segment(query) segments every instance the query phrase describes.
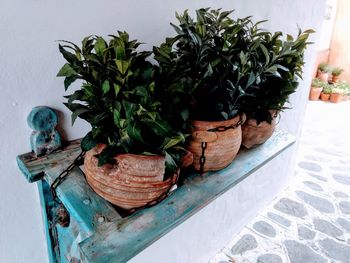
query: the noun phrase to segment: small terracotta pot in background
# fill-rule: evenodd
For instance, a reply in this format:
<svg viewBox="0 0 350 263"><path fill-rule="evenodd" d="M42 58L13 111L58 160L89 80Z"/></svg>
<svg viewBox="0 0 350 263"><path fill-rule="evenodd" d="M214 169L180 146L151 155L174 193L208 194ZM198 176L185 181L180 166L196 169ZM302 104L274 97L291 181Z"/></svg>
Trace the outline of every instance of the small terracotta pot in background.
<svg viewBox="0 0 350 263"><path fill-rule="evenodd" d="M332 75L332 83L336 83L339 82L340 76L338 76Z"/></svg>
<svg viewBox="0 0 350 263"><path fill-rule="evenodd" d="M318 100L320 96L323 89L322 87L316 87L318 88L312 87L311 87L309 95L309 100L316 101L314 100Z"/></svg>
<svg viewBox="0 0 350 263"><path fill-rule="evenodd" d="M330 97L330 94L327 94L322 92L320 96L321 100L324 101L329 101Z"/></svg>
<svg viewBox="0 0 350 263"><path fill-rule="evenodd" d="M216 122L206 121L192 121L192 133L191 138L187 146L187 150L193 153L193 165L194 169L200 172L215 171L224 168L230 164L236 156L240 147L242 138L241 125L245 120L245 116L237 116L234 118L229 120ZM205 163L201 166L201 160Z"/></svg>
<svg viewBox="0 0 350 263"><path fill-rule="evenodd" d="M336 93L332 93L330 96L330 101L333 103L338 103L344 100L344 96L342 94Z"/></svg>
<svg viewBox="0 0 350 263"><path fill-rule="evenodd" d="M317 78L325 82L328 82L329 78L329 73L320 71L318 71L317 76Z"/></svg>
<svg viewBox="0 0 350 263"><path fill-rule="evenodd" d="M271 111L271 116L273 116L273 118L271 124L265 121L261 122L258 126L256 119L247 119L247 120L242 127L242 145L249 149L255 146L265 143L272 135L275 129L276 125L276 119L278 115L276 111Z"/></svg>

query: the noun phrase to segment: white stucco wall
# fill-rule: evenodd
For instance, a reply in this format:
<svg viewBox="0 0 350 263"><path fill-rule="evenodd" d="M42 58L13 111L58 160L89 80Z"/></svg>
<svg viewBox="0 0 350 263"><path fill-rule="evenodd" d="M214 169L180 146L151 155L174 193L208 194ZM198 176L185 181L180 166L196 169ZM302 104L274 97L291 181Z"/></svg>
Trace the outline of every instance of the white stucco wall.
<svg viewBox="0 0 350 263"><path fill-rule="evenodd" d="M338 0L326 0L325 14L323 18L322 29L320 40L318 44L318 50L320 51L325 50L330 48L331 41L333 33L334 25L336 17L337 10Z"/></svg>
<svg viewBox="0 0 350 263"><path fill-rule="evenodd" d="M26 118L32 107L39 105L47 105L59 111L64 135L68 139L80 138L89 127L81 121L71 128L69 114L62 104L64 92L62 79L54 77L64 61L58 51L55 40L62 39L78 42L86 35L95 34L106 35L118 29L126 30L135 38L147 43L144 48L157 44L173 31L168 22L174 21L174 12L208 6L235 9L238 16L253 15L257 20L271 19L265 26L269 29L295 33L298 25L304 28L320 29L325 0L268 0L262 1L248 0L242 1L224 0L220 1L156 0L143 1L139 0L122 1L118 0L93 1L89 0L66 0L56 1L42 0L10 1L0 0L0 137L2 145L0 159L0 262L13 263L36 263L47 262L46 250L36 185L26 182L16 166L15 158L17 154L29 151L29 137L31 130L27 127ZM292 149L289 154L284 154L211 205L187 222L173 231L135 258L134 262L162 262L173 257L173 262L203 262L209 257L233 234L284 186L288 180L288 165L293 155ZM293 109L284 114L280 126L299 136L311 75L316 46L312 46L307 53L307 64L305 68L305 80L300 87L299 92L292 97ZM174 256L170 256L169 251L174 251ZM313 37L318 40L318 34Z"/></svg>

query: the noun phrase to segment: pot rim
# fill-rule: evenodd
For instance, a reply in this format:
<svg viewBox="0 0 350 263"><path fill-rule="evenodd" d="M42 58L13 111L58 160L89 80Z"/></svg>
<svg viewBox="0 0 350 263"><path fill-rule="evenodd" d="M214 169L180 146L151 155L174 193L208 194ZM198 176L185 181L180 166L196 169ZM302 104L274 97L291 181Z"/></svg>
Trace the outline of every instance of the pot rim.
<svg viewBox="0 0 350 263"><path fill-rule="evenodd" d="M135 158L146 159L151 159L155 160L160 159L164 159L165 161L165 155L149 155L143 154L125 153L118 153L112 158L123 157L131 157L137 159ZM97 148L103 147L108 145L101 143L100 143L90 150L94 150L96 153L97 151L96 147ZM96 158L95 155L94 157Z"/></svg>
<svg viewBox="0 0 350 263"><path fill-rule="evenodd" d="M240 114L238 114L234 117L228 120L218 121L208 121L194 120L190 120L190 124L193 126L194 130L197 130L206 129L204 130L216 128L220 126L229 126L235 124L241 120L242 120L242 124L243 124L246 118L244 113Z"/></svg>

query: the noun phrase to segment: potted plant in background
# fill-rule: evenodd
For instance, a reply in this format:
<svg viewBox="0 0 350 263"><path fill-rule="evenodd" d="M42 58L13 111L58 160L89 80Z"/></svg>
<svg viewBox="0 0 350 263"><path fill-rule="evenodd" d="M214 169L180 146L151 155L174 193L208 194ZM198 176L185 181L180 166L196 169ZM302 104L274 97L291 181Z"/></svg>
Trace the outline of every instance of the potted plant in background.
<svg viewBox="0 0 350 263"><path fill-rule="evenodd" d="M253 45L255 49L250 60L254 62L254 68L259 68L263 71L255 78L256 81L245 91L250 95L245 97L242 106L244 112L247 116L247 121L242 127L242 145L248 148L264 143L273 133L276 123L276 119L279 113L287 108L285 104L287 103L290 95L295 92L298 85L299 78L302 78L302 68L304 64L304 53L309 42L307 42L309 35L315 31L309 30L304 32L300 31L295 41L291 35L287 35L287 39L283 41L283 36L281 32L277 32L273 34L269 32L258 32L254 42L258 44Z"/></svg>
<svg viewBox="0 0 350 263"><path fill-rule="evenodd" d="M317 78L325 82L328 82L329 78L329 74L331 71L331 70L330 66L326 63L321 63L320 65L319 63L317 74Z"/></svg>
<svg viewBox="0 0 350 263"><path fill-rule="evenodd" d="M345 69L343 69L339 67L334 67L331 71L332 77L332 81L333 83L337 83L339 80L340 75L341 75L344 70Z"/></svg>
<svg viewBox="0 0 350 263"><path fill-rule="evenodd" d="M344 90L345 90L344 95L344 100L350 100L350 84L346 82L344 82L344 87L345 85Z"/></svg>
<svg viewBox="0 0 350 263"><path fill-rule="evenodd" d="M335 87L341 91L343 100L345 101L349 99L350 87L349 83L346 82L346 81L342 81L337 83L336 82Z"/></svg>
<svg viewBox="0 0 350 263"><path fill-rule="evenodd" d="M310 100L314 101L319 100L321 93L323 89L323 88L327 83L317 78L315 79L313 79L311 85L309 97L309 101Z"/></svg>
<svg viewBox="0 0 350 263"><path fill-rule="evenodd" d="M332 91L330 97L330 101L333 103L338 103L344 100L345 89L344 91L342 84L343 83L336 83L332 89Z"/></svg>
<svg viewBox="0 0 350 263"><path fill-rule="evenodd" d="M327 83L323 83L323 86L322 84L323 89L321 93L320 97L322 101L329 101L332 91L332 85L331 85Z"/></svg>
<svg viewBox="0 0 350 263"><path fill-rule="evenodd" d="M159 47L154 47L155 59L159 62L160 74L159 78L169 95L174 98L173 93L182 90L181 94L186 94L184 101L186 104L184 114L188 114L190 119L191 135L187 147L194 155L193 167L202 173L221 169L230 164L237 154L241 144L241 125L245 119L239 113L239 101L245 94L244 90L249 84L250 65L244 52L249 40L247 36L247 25L251 23L250 18L234 20L229 17L231 11L224 12L207 8L196 10L196 19L191 18L186 10L182 15L176 14L180 26L172 25L177 33L175 37L169 38Z"/></svg>
<svg viewBox="0 0 350 263"><path fill-rule="evenodd" d="M112 35L108 42L101 37L93 36L84 38L81 48L71 42L63 41L63 45L59 45L59 50L67 61L57 75L64 78L65 90L76 80L82 80L81 88L65 98L69 99L65 104L72 112L72 123L78 117L87 121L91 126L91 131L82 139L81 146L83 151L87 151L84 166L87 181L94 191L112 203L124 209L131 209L146 206L165 196L176 182L184 153L183 148L186 136L174 121L163 116L160 110L161 102L156 99L154 77L155 67L147 60L151 52L137 52L139 44L136 40L129 40L129 35L125 32L119 32L116 36Z"/></svg>

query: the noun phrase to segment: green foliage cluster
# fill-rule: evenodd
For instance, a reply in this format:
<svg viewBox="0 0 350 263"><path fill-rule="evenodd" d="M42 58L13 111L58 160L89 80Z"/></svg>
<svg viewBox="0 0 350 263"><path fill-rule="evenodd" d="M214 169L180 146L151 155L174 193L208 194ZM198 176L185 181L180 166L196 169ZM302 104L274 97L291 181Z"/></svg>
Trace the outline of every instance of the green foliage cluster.
<svg viewBox="0 0 350 263"><path fill-rule="evenodd" d="M109 146L99 155L99 166L112 161L112 157L118 153L151 154L160 154L166 156L166 168L173 170L178 165L186 136L177 128L182 125L173 125L174 121L163 116L161 112L161 102L156 99L154 78L155 70L154 66L147 60L152 52L140 52L136 50L140 44L135 40L129 40L129 35L125 32L118 32L117 36L111 34L109 42L98 36L90 36L83 39L81 48L71 42L63 41L59 48L67 63L62 67L57 76L66 77L64 82L66 90L75 81L79 79L83 80L81 88L65 98L69 99L65 104L72 112L72 123L78 116L91 124L92 130L82 139L82 149L88 151L99 143L104 143Z"/></svg>
<svg viewBox="0 0 350 263"><path fill-rule="evenodd" d="M333 90L332 87L332 85L327 83L324 83L323 90L321 91L325 94L331 94Z"/></svg>
<svg viewBox="0 0 350 263"><path fill-rule="evenodd" d="M67 61L57 75L65 78L64 83L66 91L73 82L78 80L82 81L82 87L68 96L65 104L72 112L72 123L78 116L90 123L92 128L82 141L82 150L89 150L99 143L108 144L107 148L99 155L99 166L112 161L112 157L118 153L166 155L166 166L169 173L179 165L187 135L189 119L209 121L217 121L230 119L243 112L258 122L273 120L269 110L284 110L289 96L296 90L304 62L304 52L308 44L307 39L313 30L300 31L295 40L290 34L284 39L282 32L271 33L260 28L260 24L264 22L253 23L251 17L240 19L230 19L231 11L222 11L218 9L203 8L196 11L196 17L192 18L186 10L183 14L176 14L178 25L171 24L176 32L174 37L168 38L158 47L153 48L155 64L149 63L152 52L141 52L137 50L140 44L135 40L130 40L127 32L118 32L118 35L110 35L109 42L98 36L91 36L84 38L80 47L68 41L62 41L58 48Z"/></svg>
<svg viewBox="0 0 350 263"><path fill-rule="evenodd" d="M330 73L332 70L332 68L326 63L320 63L318 67L318 70L321 72L326 73Z"/></svg>
<svg viewBox="0 0 350 263"><path fill-rule="evenodd" d="M350 84L345 81L340 81L342 82L334 83L332 86L331 84L332 88L332 93L344 94L345 95L350 94Z"/></svg>
<svg viewBox="0 0 350 263"><path fill-rule="evenodd" d="M343 73L344 69L339 67L336 67L332 68L331 72L333 76L339 76Z"/></svg>
<svg viewBox="0 0 350 263"><path fill-rule="evenodd" d="M271 32L262 31L258 35L252 36L259 45L260 48L253 53L251 59L254 63L254 67L260 67L262 71L259 76L260 81L253 84L246 92L251 96L247 96L242 104L242 108L249 118L255 119L258 124L263 121L272 122L272 117L269 110L281 111L287 108L286 104L290 95L295 92L298 86L298 80L302 78L302 71L304 63L304 53L307 46L312 43L307 41L310 34L315 31L309 30L302 32L299 28L299 32L295 40L291 35L287 35L285 40L282 32L271 33Z"/></svg>
<svg viewBox="0 0 350 263"><path fill-rule="evenodd" d="M175 14L180 25L172 25L178 35L168 39L158 47L154 47L155 58L159 65L159 84L170 97L177 97L179 93L188 97L180 102L180 108L189 109L191 119L210 121L216 121L229 119L237 115L239 108L239 99L245 95L245 91L255 80L255 69L249 60L249 34L257 27L251 23L250 17L234 20L228 16L233 12L229 11L222 12L208 8L197 10L195 20L186 11L182 14Z"/></svg>
<svg viewBox="0 0 350 263"><path fill-rule="evenodd" d="M177 33L175 37L169 38L159 47L154 48L155 58L159 64L160 71L160 85L171 88L169 94L174 90L182 90L188 99L182 106L187 109L190 103L190 118L199 120L212 121L228 120L243 111L248 117L256 119L258 123L265 121L271 122L272 118L270 110L280 111L284 109L289 96L295 91L298 85L298 78L302 78L302 68L304 64L304 52L308 44L307 39L313 30L300 31L296 39L289 35L284 41L282 32L271 33L258 28L264 21L253 23L251 17L234 20L228 16L233 12L209 9L198 9L196 13L196 19L191 18L186 10L182 15L176 14L179 25L172 25Z"/></svg>
<svg viewBox="0 0 350 263"><path fill-rule="evenodd" d="M328 83L321 80L317 78L316 78L312 80L312 88L317 88L321 87L323 88L328 85Z"/></svg>

